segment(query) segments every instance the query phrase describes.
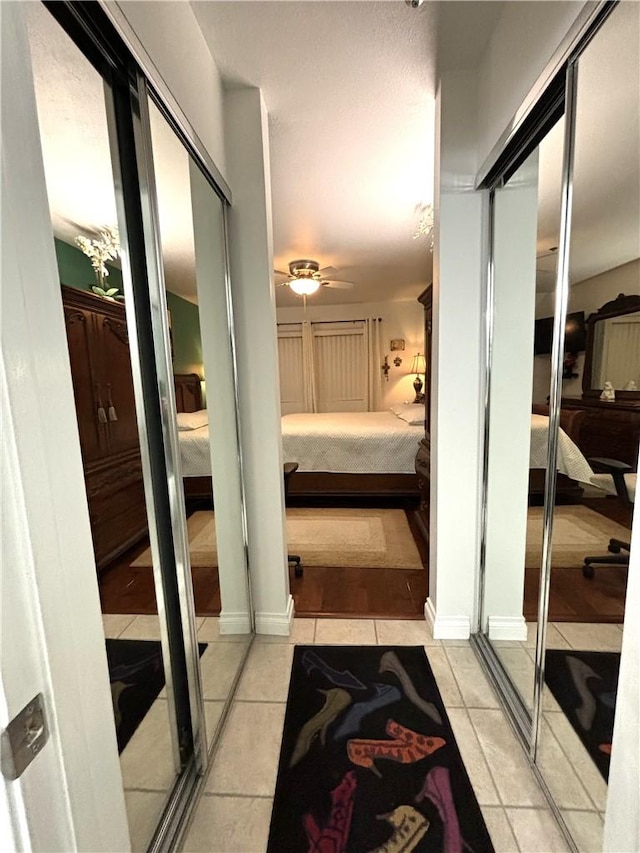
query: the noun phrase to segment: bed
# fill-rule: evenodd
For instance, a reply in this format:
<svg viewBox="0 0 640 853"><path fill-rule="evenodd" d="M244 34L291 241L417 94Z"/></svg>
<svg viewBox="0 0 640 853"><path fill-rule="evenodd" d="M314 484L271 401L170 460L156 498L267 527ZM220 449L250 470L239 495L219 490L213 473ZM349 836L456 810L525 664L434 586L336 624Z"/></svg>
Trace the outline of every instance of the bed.
<svg viewBox="0 0 640 853"><path fill-rule="evenodd" d="M390 412L342 412L286 415L282 417L283 460L298 462L299 469L290 482L289 497L292 502L358 498L408 501L417 502L418 494L415 460L420 440L424 437L424 423L411 424ZM179 432L186 498L206 498L211 496L211 468L208 448L209 436L208 425ZM201 407L200 380L196 375L175 376L178 412L194 412Z"/></svg>
<svg viewBox="0 0 640 853"><path fill-rule="evenodd" d="M585 457L577 445L567 433L571 428L571 422L562 420L558 434L557 463L558 474L556 490L557 502L562 503L573 502L579 500L583 491L580 484L591 482L594 474ZM531 425L529 494L531 503L540 502L544 496L549 417L534 412L531 416Z"/></svg>

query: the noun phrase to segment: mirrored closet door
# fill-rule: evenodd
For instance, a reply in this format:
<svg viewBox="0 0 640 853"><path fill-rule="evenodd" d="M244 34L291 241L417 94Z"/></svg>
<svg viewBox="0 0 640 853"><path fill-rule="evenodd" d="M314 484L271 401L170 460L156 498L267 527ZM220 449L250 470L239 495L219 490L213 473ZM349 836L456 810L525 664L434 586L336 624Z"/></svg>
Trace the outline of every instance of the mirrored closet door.
<svg viewBox="0 0 640 853"><path fill-rule="evenodd" d="M27 19L39 123L83 465L88 514L95 560L85 569L95 576L103 613L106 657L91 664L104 668L111 685L114 725L133 850L157 849L175 839L213 747L249 647L252 631L238 429L233 333L226 240L226 188L216 183L216 171L150 85L99 9L59 3L50 8L29 3Z"/></svg>
<svg viewBox="0 0 640 853"><path fill-rule="evenodd" d="M628 561L640 437L640 214L639 53L640 9L635 3L601 6L572 47L571 57L531 110L525 132L515 133L481 186L490 195L490 231L487 321L487 381L483 523L479 633L472 639L537 770L558 819L578 850L601 849L624 617Z"/></svg>

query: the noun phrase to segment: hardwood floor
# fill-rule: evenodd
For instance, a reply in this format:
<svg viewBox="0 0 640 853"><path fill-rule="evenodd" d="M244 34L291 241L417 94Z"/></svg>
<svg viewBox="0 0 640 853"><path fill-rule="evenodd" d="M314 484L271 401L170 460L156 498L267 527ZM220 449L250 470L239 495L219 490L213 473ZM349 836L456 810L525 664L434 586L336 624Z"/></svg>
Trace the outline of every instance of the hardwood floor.
<svg viewBox="0 0 640 853"><path fill-rule="evenodd" d="M301 579L295 578L291 569L291 588L297 616L308 617L390 618L423 619L425 601L428 594L427 548L415 526L412 512L406 513L425 568L421 571L390 569L338 568L308 568ZM571 622L623 622L627 569L623 567L598 567L592 581L582 577L581 567L552 570L550 593L550 620ZM130 550L100 576L100 595L104 613L153 614L157 612L152 569L130 569L130 564L149 544L147 539ZM218 615L220 611L220 591L216 570L195 568L193 572L196 615ZM536 620L539 583L539 569L527 569L525 573L524 613L527 620ZM616 500L595 499L584 503L625 526L629 524L629 516Z"/></svg>
<svg viewBox="0 0 640 853"><path fill-rule="evenodd" d="M580 565L575 568L552 568L549 601L549 621L597 623L622 623L624 618L627 575L627 568L620 566L597 566L594 579L585 579ZM626 527L631 527L631 513L615 498L594 498L581 501L584 505ZM538 569L525 569L524 614L527 621L536 621L540 573ZM594 549L596 554L607 554L607 542L603 542L602 547Z"/></svg>
<svg viewBox="0 0 640 853"><path fill-rule="evenodd" d="M426 569L420 570L349 568L313 568L306 569L302 578L297 579L291 569L291 588L297 616L333 616L423 619L425 601L428 594L428 573ZM152 570L148 568L130 568L130 563L149 546L148 540L144 540L122 556L100 576L100 594L103 613L122 613L153 614L157 612ZM220 592L216 569L192 569L196 615L202 616L220 614ZM407 517L422 560L425 567L428 555L427 549L414 524L412 512L407 511Z"/></svg>
<svg viewBox="0 0 640 853"><path fill-rule="evenodd" d="M99 576L99 590L103 613L138 614L157 614L157 609L152 568L131 568L129 564L149 546L149 540L146 538L124 554ZM195 568L192 571L196 615L211 616L219 615L221 603L217 569Z"/></svg>

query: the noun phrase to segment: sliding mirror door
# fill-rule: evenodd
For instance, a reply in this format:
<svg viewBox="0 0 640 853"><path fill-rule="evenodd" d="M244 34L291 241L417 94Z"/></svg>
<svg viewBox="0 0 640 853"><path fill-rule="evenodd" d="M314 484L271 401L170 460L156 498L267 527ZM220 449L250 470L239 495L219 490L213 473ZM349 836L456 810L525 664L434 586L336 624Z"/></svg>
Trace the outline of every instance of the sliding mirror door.
<svg viewBox="0 0 640 853"><path fill-rule="evenodd" d="M497 670L511 694L522 725L527 730L533 704L538 589L541 561L543 501L549 422L546 414L537 414L534 404L538 395L546 405L549 389L548 375L540 381L536 354L547 353L535 319L555 290L555 270L560 204L562 145L564 121L559 119L515 171L492 194L492 268L489 311L490 370L486 430L485 512L483 546L483 588L481 630L488 641ZM542 355L547 365L550 356Z"/></svg>
<svg viewBox="0 0 640 853"><path fill-rule="evenodd" d="M602 849L602 817L606 801L623 623L640 425L640 361L640 145L639 122L640 86L640 6L623 2L616 7L578 59L577 70L569 266L568 314L564 349L560 421L567 434L566 447L559 441L559 455L577 457L570 440L590 466L570 499L560 501L561 489L554 507L548 618L537 764L579 849Z"/></svg>
<svg viewBox="0 0 640 853"><path fill-rule="evenodd" d="M154 354L139 350L140 317L133 304L120 253L130 248L129 221L119 208L118 193L123 190L111 167L121 154L112 137L114 91L42 4L28 4L27 17L37 108L73 388L95 564L86 566L100 594L115 730L133 849L145 849L194 750L180 627L168 563L160 570L160 546L166 558L166 538L160 531L166 516L156 495L149 460L157 443L159 408L153 424L139 390L140 362L149 376ZM144 571L133 566L142 549L155 554Z"/></svg>
<svg viewBox="0 0 640 853"><path fill-rule="evenodd" d="M213 743L225 706L246 655L252 630L245 545L243 499L237 412L231 302L228 287L225 204L208 177L156 105L149 99L148 104L158 204L158 220L167 309L171 318L172 365L176 396L176 435L178 447L180 490L185 496L189 556L195 606L208 745Z"/></svg>

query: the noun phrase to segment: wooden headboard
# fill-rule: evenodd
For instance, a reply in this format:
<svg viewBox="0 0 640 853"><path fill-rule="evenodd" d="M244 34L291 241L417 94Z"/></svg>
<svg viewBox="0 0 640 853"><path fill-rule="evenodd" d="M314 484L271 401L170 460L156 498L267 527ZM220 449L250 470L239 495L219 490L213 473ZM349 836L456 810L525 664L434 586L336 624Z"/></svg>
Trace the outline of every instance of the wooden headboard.
<svg viewBox="0 0 640 853"><path fill-rule="evenodd" d="M193 373L191 374L174 374L177 412L193 412L202 409L201 377L197 374Z"/></svg>

